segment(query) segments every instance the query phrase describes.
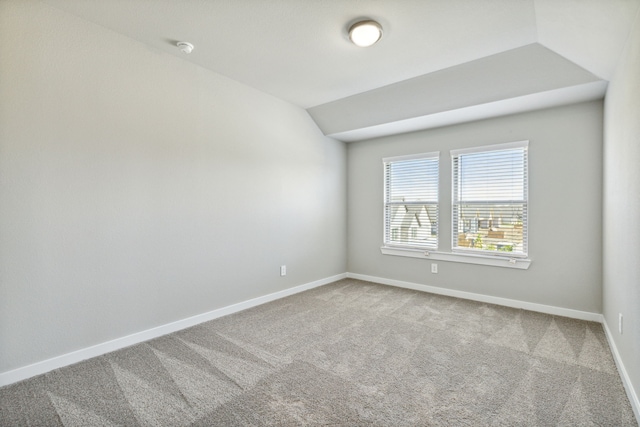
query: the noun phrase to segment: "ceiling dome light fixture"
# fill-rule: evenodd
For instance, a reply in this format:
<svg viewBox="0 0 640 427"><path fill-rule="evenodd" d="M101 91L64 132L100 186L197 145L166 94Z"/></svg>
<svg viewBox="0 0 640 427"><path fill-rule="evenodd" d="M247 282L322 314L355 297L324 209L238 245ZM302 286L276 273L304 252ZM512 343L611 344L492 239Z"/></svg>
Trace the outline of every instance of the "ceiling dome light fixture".
<svg viewBox="0 0 640 427"><path fill-rule="evenodd" d="M186 54L190 54L194 48L194 45L190 43L186 42L177 42L176 44L179 49L184 53Z"/></svg>
<svg viewBox="0 0 640 427"><path fill-rule="evenodd" d="M356 46L363 47L367 47L371 46L381 39L383 31L381 26L378 22L371 20L365 20L354 23L349 29L349 38Z"/></svg>

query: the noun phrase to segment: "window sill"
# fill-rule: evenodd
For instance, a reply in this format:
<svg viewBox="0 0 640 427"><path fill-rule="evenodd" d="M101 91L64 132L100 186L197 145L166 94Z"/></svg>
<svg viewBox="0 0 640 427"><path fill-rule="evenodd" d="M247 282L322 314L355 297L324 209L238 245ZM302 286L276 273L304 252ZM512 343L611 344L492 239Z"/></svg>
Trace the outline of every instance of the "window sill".
<svg viewBox="0 0 640 427"><path fill-rule="evenodd" d="M381 249L382 254L387 255L400 256L434 260L454 262L501 267L519 269L528 269L532 260L525 258L513 258L498 256L481 255L477 254L456 253L448 252L430 251L418 249L403 248L383 246Z"/></svg>

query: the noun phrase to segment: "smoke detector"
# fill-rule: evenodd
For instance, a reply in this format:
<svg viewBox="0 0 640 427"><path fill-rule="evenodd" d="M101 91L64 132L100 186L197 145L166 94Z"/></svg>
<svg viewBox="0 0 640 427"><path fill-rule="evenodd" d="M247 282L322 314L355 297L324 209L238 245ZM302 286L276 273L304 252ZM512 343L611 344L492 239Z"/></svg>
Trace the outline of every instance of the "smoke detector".
<svg viewBox="0 0 640 427"><path fill-rule="evenodd" d="M186 42L177 42L177 46L182 52L186 54L190 54L194 48L194 45L190 43Z"/></svg>

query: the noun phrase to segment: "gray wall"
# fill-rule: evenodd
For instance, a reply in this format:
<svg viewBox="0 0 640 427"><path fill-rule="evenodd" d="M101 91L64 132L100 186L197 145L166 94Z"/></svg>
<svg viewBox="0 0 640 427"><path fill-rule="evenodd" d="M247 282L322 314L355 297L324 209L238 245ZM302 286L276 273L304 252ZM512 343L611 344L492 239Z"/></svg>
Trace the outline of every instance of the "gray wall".
<svg viewBox="0 0 640 427"><path fill-rule="evenodd" d="M601 215L602 189L602 101L585 103L407 134L348 144L348 272L446 288L596 313L601 313L602 249ZM431 274L429 260L383 255L379 252L383 241L383 180L382 157L440 151L440 250L450 250L451 208L451 164L449 150L453 149L509 142L529 139L530 179L529 219L529 252L532 263L528 270L522 270L439 261L439 274Z"/></svg>
<svg viewBox="0 0 640 427"><path fill-rule="evenodd" d="M346 272L346 149L343 143L324 137L304 110L176 58L35 1L0 2L0 269L0 373L214 309ZM288 276L280 278L279 265L288 265Z"/></svg>
<svg viewBox="0 0 640 427"><path fill-rule="evenodd" d="M603 222L604 226L603 297L603 313L636 394L640 398L640 15L638 15L633 29L619 63L616 74L610 83L605 101L604 172L604 207ZM618 313L624 314L623 335L618 332Z"/></svg>

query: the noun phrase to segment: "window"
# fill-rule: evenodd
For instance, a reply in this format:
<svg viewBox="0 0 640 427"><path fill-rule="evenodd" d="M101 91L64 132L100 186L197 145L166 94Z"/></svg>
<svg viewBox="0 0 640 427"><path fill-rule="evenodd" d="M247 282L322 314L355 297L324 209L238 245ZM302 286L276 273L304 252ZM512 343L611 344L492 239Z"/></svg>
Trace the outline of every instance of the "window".
<svg viewBox="0 0 640 427"><path fill-rule="evenodd" d="M427 249L438 249L438 194L439 152L430 153L408 156L396 157L383 159L384 167L385 194L384 199L384 245L393 246Z"/></svg>
<svg viewBox="0 0 640 427"><path fill-rule="evenodd" d="M457 252L467 252L514 257L525 257L527 252L528 161L527 157L528 141L451 151L452 161L452 183L453 187L452 200L452 249Z"/></svg>

